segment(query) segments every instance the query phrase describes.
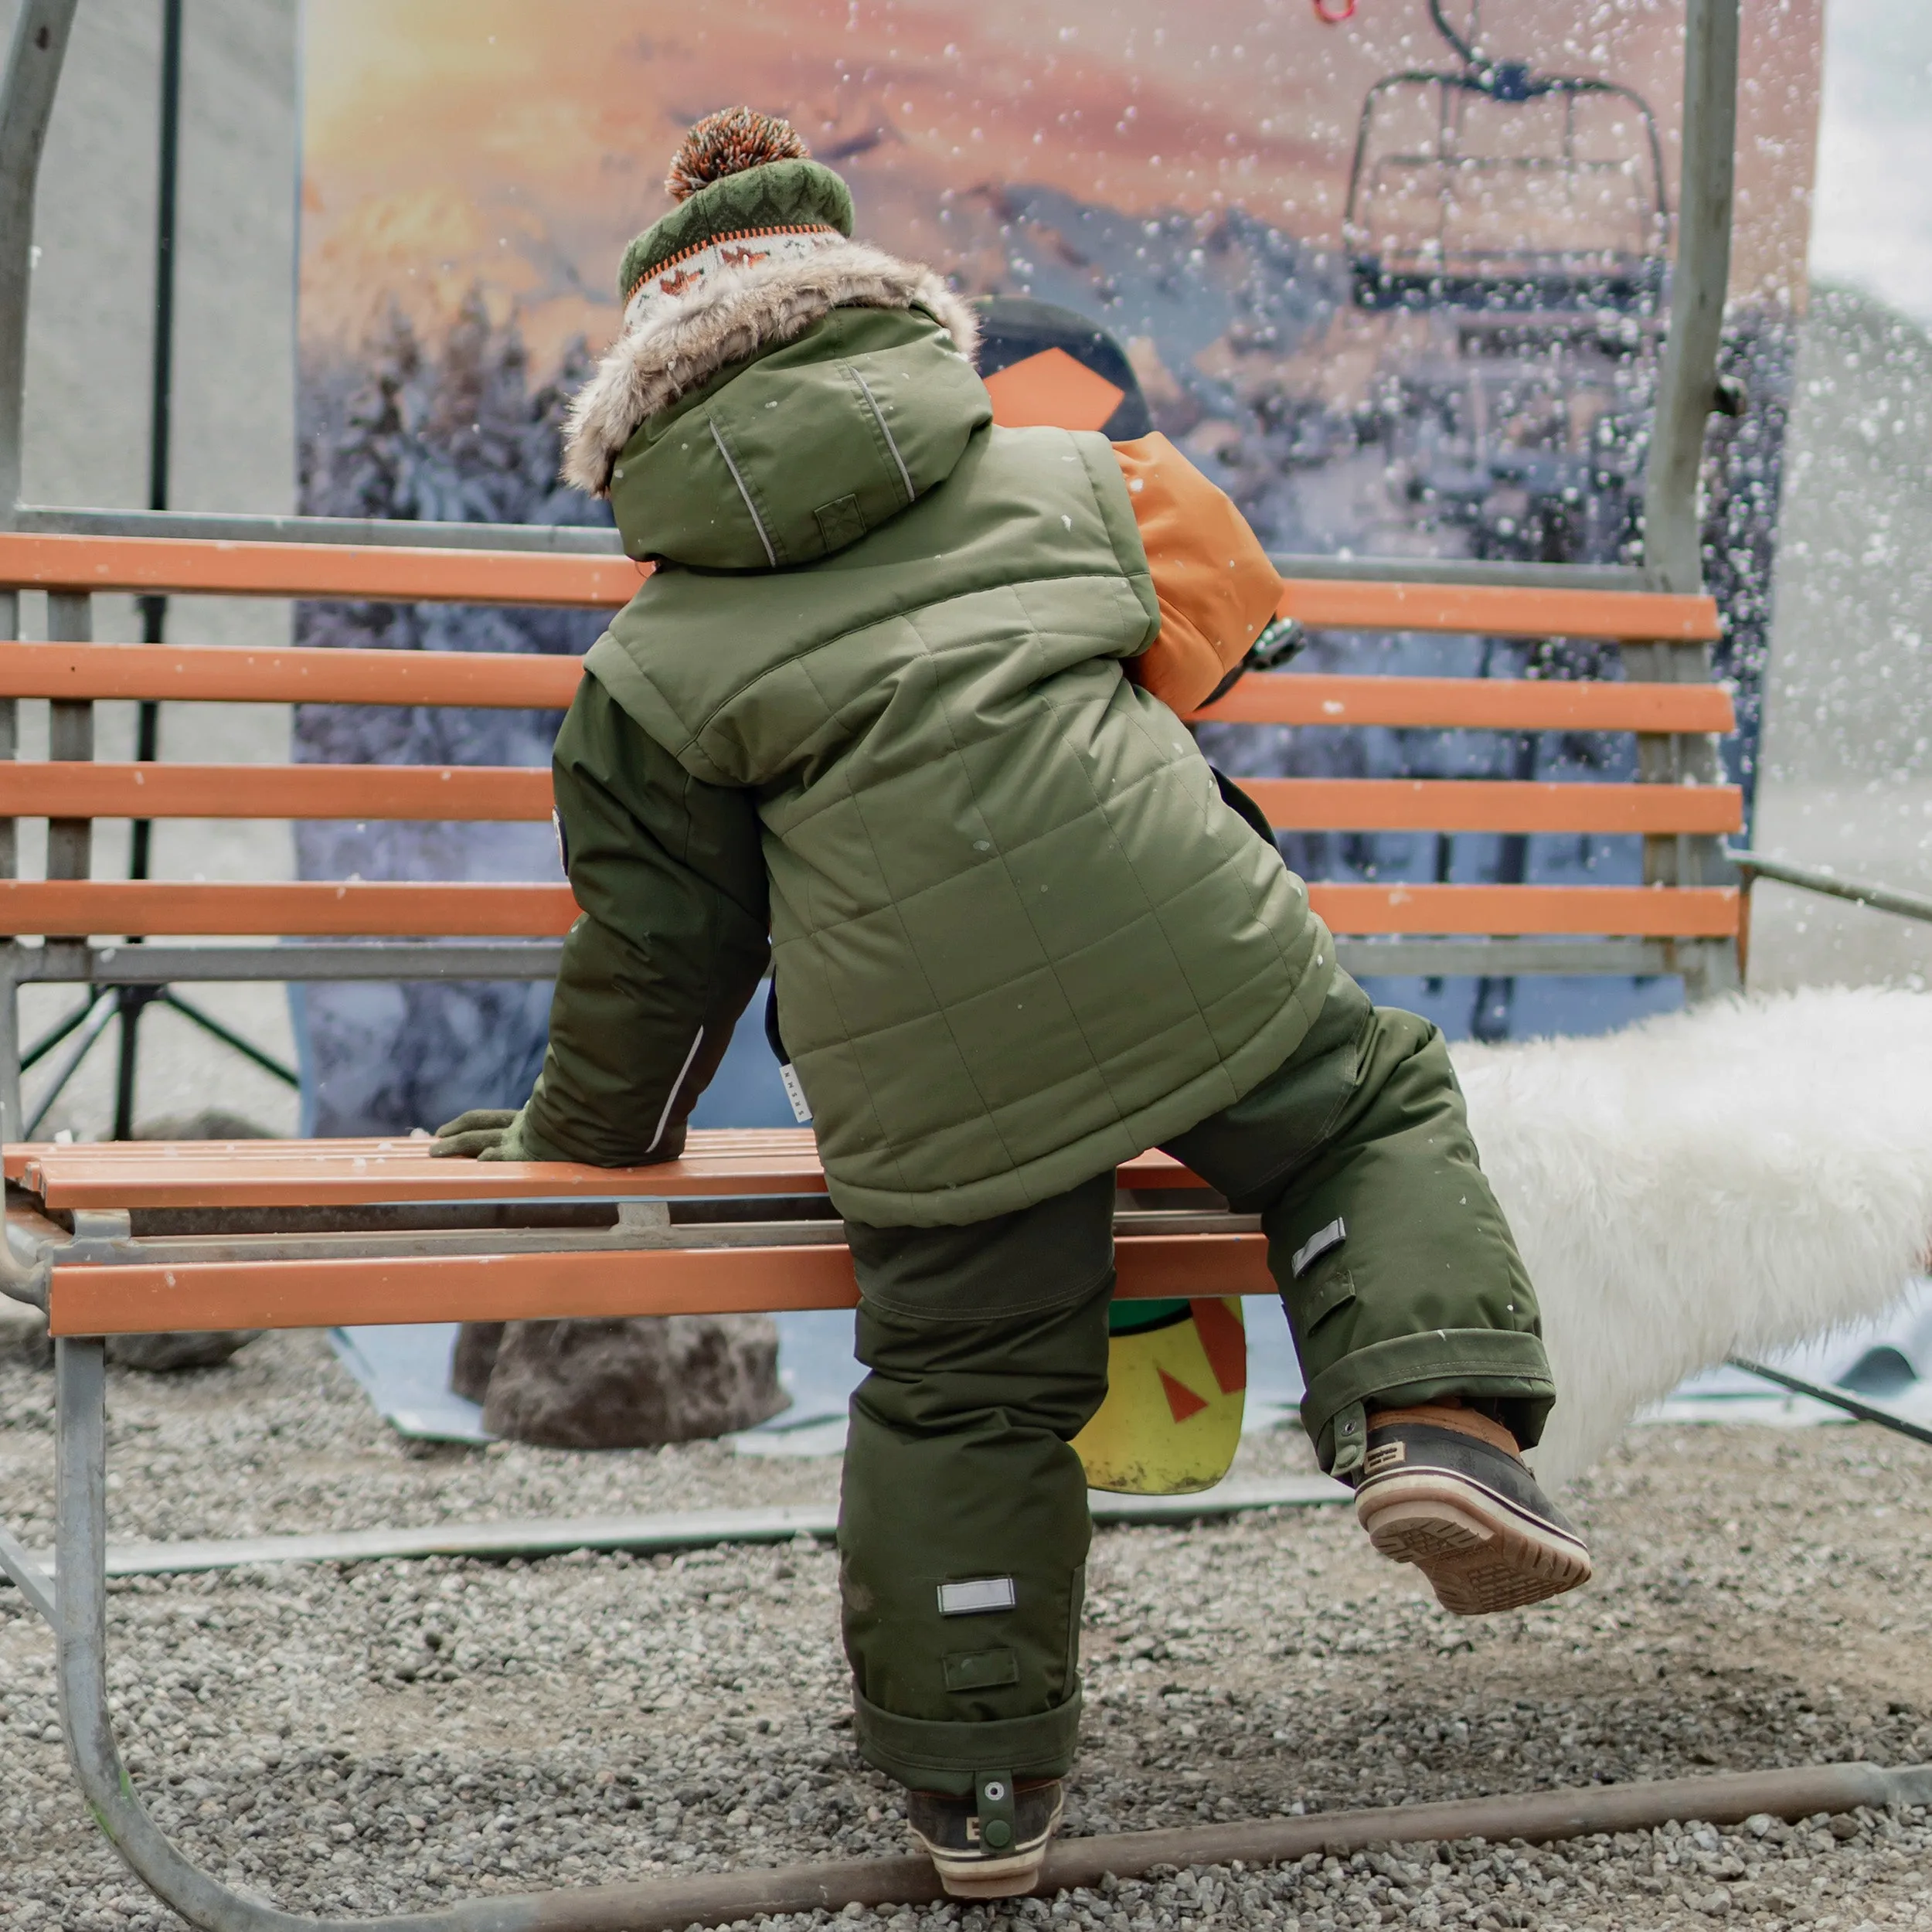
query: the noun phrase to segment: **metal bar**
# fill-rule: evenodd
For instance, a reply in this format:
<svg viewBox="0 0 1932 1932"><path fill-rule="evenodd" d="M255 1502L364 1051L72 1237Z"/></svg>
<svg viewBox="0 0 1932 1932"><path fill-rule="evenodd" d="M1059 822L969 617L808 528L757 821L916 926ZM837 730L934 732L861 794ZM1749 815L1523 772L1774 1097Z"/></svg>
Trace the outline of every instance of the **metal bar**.
<svg viewBox="0 0 1932 1932"><path fill-rule="evenodd" d="M415 980L533 981L554 978L561 965L561 941L438 943L420 940L371 943L216 946L111 945L83 948L16 948L22 982L135 985L183 981L228 983Z"/></svg>
<svg viewBox="0 0 1932 1932"><path fill-rule="evenodd" d="M168 1007L288 1086L300 1087L301 1077L296 1070L172 992L164 990L154 996L158 1002ZM116 1138L128 1138L117 1131Z"/></svg>
<svg viewBox="0 0 1932 1932"><path fill-rule="evenodd" d="M94 713L91 699L56 699L49 703L49 758L56 762L91 762L94 756ZM49 879L84 879L90 876L91 862L91 818L53 818L48 821L46 870ZM89 594L56 591L48 595L48 628L50 641L87 643L92 640L92 602Z"/></svg>
<svg viewBox="0 0 1932 1932"><path fill-rule="evenodd" d="M1644 510L1644 566L1662 587L1675 592L1695 592L1702 584L1699 486L1706 423L1716 404L1716 369L1729 277L1736 124L1740 0L1689 0L1685 29L1682 175L1670 311L1646 471Z"/></svg>
<svg viewBox="0 0 1932 1932"><path fill-rule="evenodd" d="M31 1140L91 1049L116 1016L119 1002L110 998L95 1002L91 1016L73 1049L57 1067L23 1128L23 1138Z"/></svg>
<svg viewBox="0 0 1932 1932"><path fill-rule="evenodd" d="M0 1526L0 1571L10 1579L39 1615L51 1624L56 1621L56 1586L45 1568L3 1528Z"/></svg>
<svg viewBox="0 0 1932 1932"><path fill-rule="evenodd" d="M487 1560L554 1556L585 1549L651 1553L790 1540L801 1535L828 1542L835 1536L837 1512L834 1505L802 1505L750 1509L702 1509L633 1516L543 1519L478 1523L444 1522L418 1527L107 1546L106 1566L109 1577L192 1574L257 1564L411 1560L438 1556ZM1191 1521L1275 1509L1319 1506L1348 1501L1348 1490L1328 1478L1304 1475L1270 1481L1226 1482L1188 1495L1139 1496L1090 1491L1089 1513L1099 1526ZM32 1553L19 1552L27 1563L41 1563ZM5 1532L0 1532L0 1565L4 1563Z"/></svg>
<svg viewBox="0 0 1932 1932"><path fill-rule="evenodd" d="M40 162L77 0L24 0L15 17L4 80L0 82L0 529L12 528L22 483L24 410L28 316L32 280L35 206Z"/></svg>
<svg viewBox="0 0 1932 1932"><path fill-rule="evenodd" d="M20 1053L18 967L24 951L15 942L0 945L0 1144L24 1137L21 1090L22 1064Z"/></svg>
<svg viewBox="0 0 1932 1932"><path fill-rule="evenodd" d="M620 556L622 548L615 531L607 527L512 525L172 511L162 512L22 505L15 527L30 534L118 536L176 536L221 540L513 550L579 555ZM1662 588L1654 573L1642 566L1492 563L1468 559L1351 558L1281 553L1272 561L1284 577L1643 592Z"/></svg>
<svg viewBox="0 0 1932 1932"><path fill-rule="evenodd" d="M1750 852L1726 849L1725 857L1740 872L1915 920L1932 921L1932 897L1900 892L1892 889L1839 878L1833 873Z"/></svg>
<svg viewBox="0 0 1932 1932"><path fill-rule="evenodd" d="M1820 1383L1743 1358L1731 1357L1727 1366L1838 1408L1863 1421L1872 1423L1921 1442L1932 1444L1932 1426L1910 1417L1889 1405L1876 1403L1835 1384Z"/></svg>
<svg viewBox="0 0 1932 1932"><path fill-rule="evenodd" d="M1824 1814L1923 1804L1932 1798L1932 1767L1847 1764L1581 1787L1202 1826L1058 1838L1048 1848L1036 1896L1151 1876L1157 1867L1281 1864L1308 1857L1346 1856L1379 1845L1482 1838L1498 1845L1519 1839L1534 1843L1652 1828L1675 1820L1733 1825L1760 1813L1791 1821ZM685 1876L527 1897L531 1932L681 1932L691 1925L717 1926L782 1914L839 1913L845 1908L946 1903L930 1860L911 1856Z"/></svg>
<svg viewBox="0 0 1932 1932"><path fill-rule="evenodd" d="M111 1138L117 1141L133 1138L138 1082L140 1025L146 1006L165 995L148 988L116 988L114 995L114 1011L119 1023Z"/></svg>
<svg viewBox="0 0 1932 1932"><path fill-rule="evenodd" d="M31 1046L24 1049L19 1056L19 1067L22 1073L30 1069L90 1016L98 1003L99 995L77 1006L67 1016L43 1033Z"/></svg>

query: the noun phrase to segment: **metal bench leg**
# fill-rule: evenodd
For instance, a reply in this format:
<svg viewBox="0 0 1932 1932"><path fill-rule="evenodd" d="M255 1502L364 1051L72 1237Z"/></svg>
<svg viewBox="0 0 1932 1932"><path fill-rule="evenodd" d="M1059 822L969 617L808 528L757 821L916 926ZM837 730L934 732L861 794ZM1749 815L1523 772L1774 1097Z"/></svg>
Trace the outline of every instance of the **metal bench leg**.
<svg viewBox="0 0 1932 1932"><path fill-rule="evenodd" d="M202 1932L537 1932L541 1927L569 1923L557 1903L527 1896L471 1901L444 1910L376 1919L321 1920L291 1913L236 1893L191 1863L156 1825L138 1801L120 1757L107 1707L106 1674L105 1344L100 1338L57 1341L56 1582L51 1607L56 1641L60 1714L71 1762L94 1819L128 1866L158 1897Z"/></svg>

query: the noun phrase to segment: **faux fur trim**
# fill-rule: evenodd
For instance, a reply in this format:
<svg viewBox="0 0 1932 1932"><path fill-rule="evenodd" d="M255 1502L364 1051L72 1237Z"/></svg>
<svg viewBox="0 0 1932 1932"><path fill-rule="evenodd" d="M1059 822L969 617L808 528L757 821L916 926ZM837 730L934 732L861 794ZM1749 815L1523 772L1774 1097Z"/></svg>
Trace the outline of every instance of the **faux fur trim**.
<svg viewBox="0 0 1932 1932"><path fill-rule="evenodd" d="M1558 1397L1543 1443L1530 1457L1541 1481L1560 1484L1590 1466L1640 1407L1664 1396L1685 1376L1735 1353L1755 1357L1881 1313L1922 1270L1932 1233L1932 995L1891 990L1815 988L1784 996L1743 998L1661 1017L1610 1036L1453 1049L1483 1164L1512 1226L1538 1296Z"/></svg>
<svg viewBox="0 0 1932 1932"><path fill-rule="evenodd" d="M566 421L562 475L567 482L596 496L607 496L615 461L639 426L726 366L792 340L835 308L852 306L902 310L918 304L935 315L969 361L976 353L979 328L973 309L934 271L862 243L842 242L818 250L806 259L715 273L687 296L634 300L621 336L601 359L597 373L573 400Z"/></svg>

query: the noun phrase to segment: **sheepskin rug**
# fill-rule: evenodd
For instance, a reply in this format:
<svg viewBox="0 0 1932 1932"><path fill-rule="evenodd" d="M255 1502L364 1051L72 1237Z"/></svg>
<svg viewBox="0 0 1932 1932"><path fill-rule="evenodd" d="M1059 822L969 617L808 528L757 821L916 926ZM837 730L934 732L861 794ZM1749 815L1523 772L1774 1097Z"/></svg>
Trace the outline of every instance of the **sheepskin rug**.
<svg viewBox="0 0 1932 1932"><path fill-rule="evenodd" d="M1932 995L1883 989L1820 988L1774 997L1736 998L1666 1015L1612 1036L1454 1049L1478 1146L1537 1287L1559 1396L1545 1440L1531 1458L1541 1480L1560 1485L1589 1467L1637 1411L1702 1366L1798 1342L1885 1310L1922 1267L1932 1238Z"/></svg>

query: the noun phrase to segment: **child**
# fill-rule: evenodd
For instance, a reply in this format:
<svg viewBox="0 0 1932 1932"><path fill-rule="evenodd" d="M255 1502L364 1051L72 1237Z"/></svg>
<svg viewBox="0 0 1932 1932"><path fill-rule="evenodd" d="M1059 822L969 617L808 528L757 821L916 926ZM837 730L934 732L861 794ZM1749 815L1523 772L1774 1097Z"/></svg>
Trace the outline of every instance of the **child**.
<svg viewBox="0 0 1932 1932"><path fill-rule="evenodd" d="M673 209L625 252L624 332L573 409L566 475L611 501L628 553L658 566L594 648L555 752L556 804L580 917L566 940L543 1073L520 1113L467 1116L441 1131L440 1153L630 1165L675 1158L688 1114L767 967L863 1295L840 1529L844 1623L861 1753L909 1788L909 1820L954 1894L998 1896L1030 1888L1057 1820L1081 1711L1077 1656L1089 1519L1074 1437L1104 1396L1116 1164L1160 1145L1262 1223L1308 1383L1303 1422L1380 1551L1421 1568L1447 1607L1467 1614L1534 1602L1587 1580L1588 1555L1522 1464L1553 1400L1532 1291L1477 1159L1441 1038L1421 1019L1370 1005L1272 843L1228 804L1179 719L1236 666L1275 609L1280 582L1233 507L1158 436L1115 447L1099 434L992 427L970 311L935 274L852 241L850 195L785 124L736 108L698 124L672 165Z"/></svg>

